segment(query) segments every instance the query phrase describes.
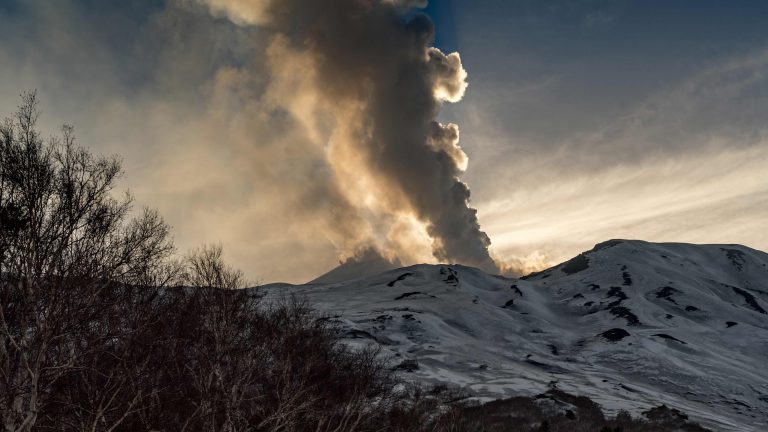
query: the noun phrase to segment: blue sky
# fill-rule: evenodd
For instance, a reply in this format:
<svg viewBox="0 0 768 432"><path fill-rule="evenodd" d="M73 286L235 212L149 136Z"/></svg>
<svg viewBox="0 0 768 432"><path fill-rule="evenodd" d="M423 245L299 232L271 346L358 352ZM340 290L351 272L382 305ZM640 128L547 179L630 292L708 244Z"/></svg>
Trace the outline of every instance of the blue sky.
<svg viewBox="0 0 768 432"><path fill-rule="evenodd" d="M750 55L768 46L768 1L625 1L619 0L591 1L524 1L492 0L476 1L450 0L446 2L433 2L429 12L435 18L438 31L437 45L449 50L459 49L470 75L470 84L479 91L470 90L468 99L502 83L507 86L533 84L549 78L558 81L550 99L519 113L513 109L503 115L502 123L512 123L516 129L556 139L580 129L595 127L607 117L620 114L637 101L678 83L702 69L722 61Z"/></svg>

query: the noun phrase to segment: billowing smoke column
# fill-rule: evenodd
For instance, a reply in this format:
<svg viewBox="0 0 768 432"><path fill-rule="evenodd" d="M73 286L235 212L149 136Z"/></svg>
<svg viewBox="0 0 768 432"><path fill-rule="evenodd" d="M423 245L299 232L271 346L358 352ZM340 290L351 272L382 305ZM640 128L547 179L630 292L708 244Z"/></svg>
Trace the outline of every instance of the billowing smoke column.
<svg viewBox="0 0 768 432"><path fill-rule="evenodd" d="M467 157L459 146L459 130L455 124L443 125L435 121L442 103L460 101L466 88L466 74L457 53L446 55L430 45L433 38L433 25L425 15L410 13L409 8L426 6L426 0L204 0L213 12L241 24L255 24L272 34L268 55L272 82L267 97L297 118L324 149L339 189L367 228L358 247L374 247L389 259L405 261L424 258L424 245L431 256L441 261L459 262L493 271L498 268L489 255L490 239L480 228L475 210L469 207L470 189L458 179L467 166Z"/></svg>

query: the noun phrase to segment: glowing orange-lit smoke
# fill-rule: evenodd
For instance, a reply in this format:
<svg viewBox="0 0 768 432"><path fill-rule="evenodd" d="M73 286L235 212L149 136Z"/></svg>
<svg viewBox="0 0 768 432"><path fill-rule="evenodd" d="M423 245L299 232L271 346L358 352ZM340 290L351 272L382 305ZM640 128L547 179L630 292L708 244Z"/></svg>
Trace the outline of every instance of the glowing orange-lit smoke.
<svg viewBox="0 0 768 432"><path fill-rule="evenodd" d="M465 91L467 76L458 53L446 54L429 46L433 36L432 22L422 14L403 15L406 9L426 5L422 0L280 0L268 1L206 0L213 13L228 17L237 23L258 25L272 35L267 51L270 79L266 99L298 120L314 143L323 148L337 186L344 199L334 205L345 207L345 218L335 222L349 231L354 226L355 235L347 235L339 249L348 256L373 246L385 257L405 263L443 261L464 263L492 271L499 270L487 251L491 241L480 228L475 210L469 207L470 189L458 178L467 167L467 157L459 146L459 131L457 125L437 123L436 117L443 103L460 101Z"/></svg>

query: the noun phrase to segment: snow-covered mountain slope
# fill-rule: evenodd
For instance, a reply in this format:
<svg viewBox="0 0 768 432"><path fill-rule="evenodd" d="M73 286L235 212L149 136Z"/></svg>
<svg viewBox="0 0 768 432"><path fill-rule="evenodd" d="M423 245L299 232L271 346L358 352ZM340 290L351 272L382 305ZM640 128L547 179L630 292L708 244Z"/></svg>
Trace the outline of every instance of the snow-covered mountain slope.
<svg viewBox="0 0 768 432"><path fill-rule="evenodd" d="M394 356L415 379L464 386L487 398L539 393L551 387L590 397L609 410L626 409L635 412L662 404L687 412L692 418L718 431L768 431L768 254L738 245L655 244L639 241L612 240L599 245L568 262L519 280L485 274L481 270L457 265L418 265L335 284L277 285L264 287L270 295L294 293L306 296L320 310L339 320L351 343L375 343Z"/></svg>

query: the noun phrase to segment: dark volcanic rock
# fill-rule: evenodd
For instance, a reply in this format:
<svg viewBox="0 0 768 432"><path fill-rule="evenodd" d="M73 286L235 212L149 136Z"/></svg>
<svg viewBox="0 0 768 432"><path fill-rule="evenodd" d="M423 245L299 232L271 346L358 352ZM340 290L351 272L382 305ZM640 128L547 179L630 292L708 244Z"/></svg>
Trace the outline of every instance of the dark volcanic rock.
<svg viewBox="0 0 768 432"><path fill-rule="evenodd" d="M668 286L661 287L655 294L657 298L662 298L675 304L677 304L672 296L681 292L672 287Z"/></svg>
<svg viewBox="0 0 768 432"><path fill-rule="evenodd" d="M614 298L618 299L612 302L607 306L612 307L619 306L624 300L628 299L627 295L618 287L611 287L606 296L606 297L610 298Z"/></svg>
<svg viewBox="0 0 768 432"><path fill-rule="evenodd" d="M423 294L423 293L419 291L414 291L416 292L407 292L402 294L394 299L395 300L399 300L412 296L416 295ZM434 296L430 295L428 296L434 298Z"/></svg>
<svg viewBox="0 0 768 432"><path fill-rule="evenodd" d="M585 254L581 254L566 262L561 269L565 273L569 275L574 274L589 268L589 259Z"/></svg>
<svg viewBox="0 0 768 432"><path fill-rule="evenodd" d="M758 303L754 296L750 293L737 287L731 287L735 293L743 297L749 307L758 312L762 314L768 314Z"/></svg>
<svg viewBox="0 0 768 432"><path fill-rule="evenodd" d="M397 282L402 281L408 277L413 275L414 274L410 272L406 272L394 280L389 282L386 286L393 287Z"/></svg>
<svg viewBox="0 0 768 432"><path fill-rule="evenodd" d="M632 279L630 274L627 270L627 268L625 264L623 267L622 265L622 273L623 285L626 286L631 286L632 284Z"/></svg>
<svg viewBox="0 0 768 432"><path fill-rule="evenodd" d="M639 318L627 308L622 306L616 306L609 309L612 314L618 318L625 318L628 324L634 326L640 324Z"/></svg>
<svg viewBox="0 0 768 432"><path fill-rule="evenodd" d="M687 344L687 343L672 336L666 334L662 334L661 333L657 334L654 334L653 336L662 338L668 340L674 341L683 344Z"/></svg>
<svg viewBox="0 0 768 432"><path fill-rule="evenodd" d="M459 282L459 280L457 272L451 268L445 267L440 269L440 274L446 276L444 282L450 285L457 286Z"/></svg>
<svg viewBox="0 0 768 432"><path fill-rule="evenodd" d="M745 258L745 254L739 250L726 248L720 248L721 251L725 252L727 257L731 263L737 270L741 271L743 270L743 266L746 262Z"/></svg>
<svg viewBox="0 0 768 432"><path fill-rule="evenodd" d="M616 342L620 341L626 337L630 336L630 333L623 329L619 328L613 328L598 335L612 342Z"/></svg>

